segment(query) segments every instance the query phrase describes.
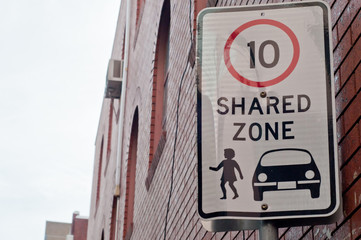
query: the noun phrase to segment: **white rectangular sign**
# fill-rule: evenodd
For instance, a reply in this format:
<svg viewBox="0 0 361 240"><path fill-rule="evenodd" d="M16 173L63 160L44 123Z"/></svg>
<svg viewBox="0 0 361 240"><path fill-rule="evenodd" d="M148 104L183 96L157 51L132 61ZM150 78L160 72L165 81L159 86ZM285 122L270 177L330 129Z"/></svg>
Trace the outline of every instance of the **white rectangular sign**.
<svg viewBox="0 0 361 240"><path fill-rule="evenodd" d="M197 44L198 74L198 187L199 214L204 219L234 218L255 220L318 217L322 218L333 215L340 206L336 136L335 131L334 96L331 41L330 11L328 6L319 1L226 8L209 8L201 12L198 17L198 40Z"/></svg>

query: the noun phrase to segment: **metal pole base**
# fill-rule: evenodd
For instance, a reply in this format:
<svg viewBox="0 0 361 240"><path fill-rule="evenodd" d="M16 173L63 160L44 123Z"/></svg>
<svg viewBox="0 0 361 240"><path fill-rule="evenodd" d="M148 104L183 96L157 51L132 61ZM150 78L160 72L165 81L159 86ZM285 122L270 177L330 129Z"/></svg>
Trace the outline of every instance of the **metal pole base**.
<svg viewBox="0 0 361 240"><path fill-rule="evenodd" d="M259 229L259 233L260 235L259 240L278 240L278 229L275 225L274 223L267 221L263 221Z"/></svg>

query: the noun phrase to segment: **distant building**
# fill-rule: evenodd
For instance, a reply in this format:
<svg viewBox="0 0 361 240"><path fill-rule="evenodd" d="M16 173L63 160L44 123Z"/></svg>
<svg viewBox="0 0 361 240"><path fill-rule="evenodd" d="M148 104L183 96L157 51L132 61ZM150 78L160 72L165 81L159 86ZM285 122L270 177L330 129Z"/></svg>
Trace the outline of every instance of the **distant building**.
<svg viewBox="0 0 361 240"><path fill-rule="evenodd" d="M87 217L85 217L79 216L79 212L74 212L73 215L72 219L72 223L66 223L58 222L46 221L45 240L86 240L87 238L87 231L88 221Z"/></svg>
<svg viewBox="0 0 361 240"><path fill-rule="evenodd" d="M69 223L54 222L50 221L46 221L45 240L67 240L66 236L70 233L71 229L71 224Z"/></svg>
<svg viewBox="0 0 361 240"><path fill-rule="evenodd" d="M195 65L196 17L202 8L292 2L290 0L144 0L122 0L107 79L113 81L123 78L124 95L120 94L119 87L114 83L108 84L103 102L95 144L96 145L88 233L88 240L157 239L257 239L259 234L258 230L253 230L212 233L203 228L197 212L197 97L196 80L197 70ZM361 0L326 0L331 7L332 35L333 40L337 134L343 206L343 217L333 224L279 228L279 239L360 239L361 235ZM126 76L122 76L122 60L127 64ZM126 19L127 8L130 9L130 18ZM129 41L126 40L126 30L129 31Z"/></svg>

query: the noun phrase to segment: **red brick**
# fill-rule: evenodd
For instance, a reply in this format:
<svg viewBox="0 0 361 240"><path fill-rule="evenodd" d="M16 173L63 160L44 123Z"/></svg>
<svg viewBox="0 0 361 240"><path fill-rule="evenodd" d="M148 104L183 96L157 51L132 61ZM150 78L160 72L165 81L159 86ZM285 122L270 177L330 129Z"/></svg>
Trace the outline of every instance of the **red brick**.
<svg viewBox="0 0 361 240"><path fill-rule="evenodd" d="M313 231L311 228L310 232L309 230L305 236L304 234L304 238L303 236L302 240L313 240Z"/></svg>
<svg viewBox="0 0 361 240"><path fill-rule="evenodd" d="M257 235L258 237L258 230L246 230L244 231L245 235L244 234L245 238L245 239L250 240L258 240Z"/></svg>
<svg viewBox="0 0 361 240"><path fill-rule="evenodd" d="M351 225L351 229L352 239L359 239L359 238L361 234L361 209L357 209L359 210L352 216L350 221Z"/></svg>
<svg viewBox="0 0 361 240"><path fill-rule="evenodd" d="M342 61L344 59L351 47L351 30L348 30L337 47L334 52L334 69L337 69Z"/></svg>
<svg viewBox="0 0 361 240"><path fill-rule="evenodd" d="M355 152L360 145L359 126L359 124L356 124L352 129L350 133L348 134L340 144L342 157L343 163L349 159L351 155Z"/></svg>
<svg viewBox="0 0 361 240"><path fill-rule="evenodd" d="M356 178L360 176L361 172L361 149L358 149L358 150L354 156L352 158L342 170L342 189L346 189Z"/></svg>
<svg viewBox="0 0 361 240"><path fill-rule="evenodd" d="M352 38L352 42L355 42L359 35L360 35L361 31L361 12L359 12L359 13L356 17L352 25L351 26Z"/></svg>
<svg viewBox="0 0 361 240"><path fill-rule="evenodd" d="M305 233L311 231L312 233L312 228L314 227L311 226L302 226L302 231L304 235Z"/></svg>
<svg viewBox="0 0 361 240"><path fill-rule="evenodd" d="M329 5L331 7L335 0L325 0L325 3L326 1Z"/></svg>
<svg viewBox="0 0 361 240"><path fill-rule="evenodd" d="M350 240L351 238L351 233L350 222L348 221L342 225L339 229L332 234L332 239L339 240Z"/></svg>
<svg viewBox="0 0 361 240"><path fill-rule="evenodd" d="M351 16L350 18L353 19L361 8L361 0L351 0L349 3L348 7L346 7L350 10L348 11Z"/></svg>
<svg viewBox="0 0 361 240"><path fill-rule="evenodd" d="M216 232L213 236L212 240L220 240L227 234L224 232Z"/></svg>
<svg viewBox="0 0 361 240"><path fill-rule="evenodd" d="M350 12L351 8L350 7L350 3L346 8L342 15L341 16L338 23L337 24L338 34L339 38L337 39L341 39L341 38L346 31L349 27L351 23L353 16L351 16Z"/></svg>
<svg viewBox="0 0 361 240"><path fill-rule="evenodd" d="M193 240L199 240L203 239L204 234L205 236L206 231L202 226L198 225L200 229L197 234L196 238Z"/></svg>
<svg viewBox="0 0 361 240"><path fill-rule="evenodd" d="M359 133L360 139L360 143L361 141L361 118L359 122L358 123L358 124L360 131L360 135Z"/></svg>
<svg viewBox="0 0 361 240"><path fill-rule="evenodd" d="M361 109L361 92L359 92L357 96L353 99L351 103L344 113L344 128L345 132L348 132L352 126L356 123L357 119L360 117Z"/></svg>
<svg viewBox="0 0 361 240"><path fill-rule="evenodd" d="M361 0L351 0L347 6L338 23L338 31L340 38L344 33L350 26L352 21L361 7Z"/></svg>
<svg viewBox="0 0 361 240"><path fill-rule="evenodd" d="M355 77L353 74L352 76L347 82L339 93L336 98L336 117L340 117L339 116L344 109L350 102L351 100L354 96L356 92L355 91Z"/></svg>
<svg viewBox="0 0 361 240"><path fill-rule="evenodd" d="M288 227L284 228L279 228L278 230L278 234L281 236L285 235L286 233L289 229Z"/></svg>
<svg viewBox="0 0 361 240"><path fill-rule="evenodd" d="M344 195L343 199L344 209L344 213L345 217L349 216L352 211L358 206L360 205L361 201L361 181L357 181Z"/></svg>
<svg viewBox="0 0 361 240"><path fill-rule="evenodd" d="M343 116L342 116L337 120L336 124L337 132L336 131L337 137L337 141L339 144L342 138L343 138L345 133L344 128L344 123Z"/></svg>
<svg viewBox="0 0 361 240"><path fill-rule="evenodd" d="M234 232L230 232L230 240L245 240L243 237L242 231L232 231Z"/></svg>
<svg viewBox="0 0 361 240"><path fill-rule="evenodd" d="M211 240L213 236L213 233L209 232L207 232L203 237L202 239L205 240Z"/></svg>
<svg viewBox="0 0 361 240"><path fill-rule="evenodd" d="M335 225L333 224L329 225L322 225L316 226L313 228L313 232L314 240L323 239L330 239L331 237L332 232L335 228Z"/></svg>
<svg viewBox="0 0 361 240"><path fill-rule="evenodd" d="M338 43L339 36L338 35L338 29L336 26L332 31L332 40L333 46L332 44L332 49L335 50L335 48Z"/></svg>
<svg viewBox="0 0 361 240"><path fill-rule="evenodd" d="M225 235L224 235L222 240L230 240L231 238L231 232L226 232Z"/></svg>
<svg viewBox="0 0 361 240"><path fill-rule="evenodd" d="M361 65L360 63L355 71L355 91L358 92L361 88Z"/></svg>
<svg viewBox="0 0 361 240"><path fill-rule="evenodd" d="M361 58L361 40L359 39L353 47L346 59L342 64L341 67L340 75L341 77L341 87L343 84L349 77L355 69L357 66Z"/></svg>
<svg viewBox="0 0 361 240"><path fill-rule="evenodd" d="M348 2L347 0L337 0L333 6L332 5L331 14L331 18L333 26L336 24L337 20L340 16L341 14Z"/></svg>
<svg viewBox="0 0 361 240"><path fill-rule="evenodd" d="M337 25L339 37L343 37L342 36L350 26L352 21L357 13L361 6L361 0L354 0L350 1L342 15Z"/></svg>
<svg viewBox="0 0 361 240"><path fill-rule="evenodd" d="M253 230L244 230L243 233L244 231L244 235L246 239L249 239L252 235Z"/></svg>
<svg viewBox="0 0 361 240"><path fill-rule="evenodd" d="M291 228L286 232L284 236L286 240L287 239L300 239L303 234L302 229L302 227L293 227Z"/></svg>
<svg viewBox="0 0 361 240"><path fill-rule="evenodd" d="M334 76L334 83L335 91L335 95L337 95L337 94L341 88L340 77L340 71L337 71Z"/></svg>

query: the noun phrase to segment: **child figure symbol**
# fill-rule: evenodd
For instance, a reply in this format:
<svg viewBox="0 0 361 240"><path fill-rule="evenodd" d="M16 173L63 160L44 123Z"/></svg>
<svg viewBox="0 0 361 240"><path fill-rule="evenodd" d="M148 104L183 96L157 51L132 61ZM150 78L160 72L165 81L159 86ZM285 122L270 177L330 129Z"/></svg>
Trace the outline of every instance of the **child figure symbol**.
<svg viewBox="0 0 361 240"><path fill-rule="evenodd" d="M222 168L223 168L223 172L222 174L220 187L221 187L224 196L219 199L227 199L225 184L228 182L229 186L233 192L235 196L231 199L235 199L239 197L237 190L234 185L234 182L237 181L236 175L235 172L235 168L239 173L240 179L244 179L240 168L238 164L233 158L235 157L235 153L233 149L229 148L225 149L224 150L224 156L226 159L221 162L217 167L209 167L209 169L213 171L217 171Z"/></svg>

